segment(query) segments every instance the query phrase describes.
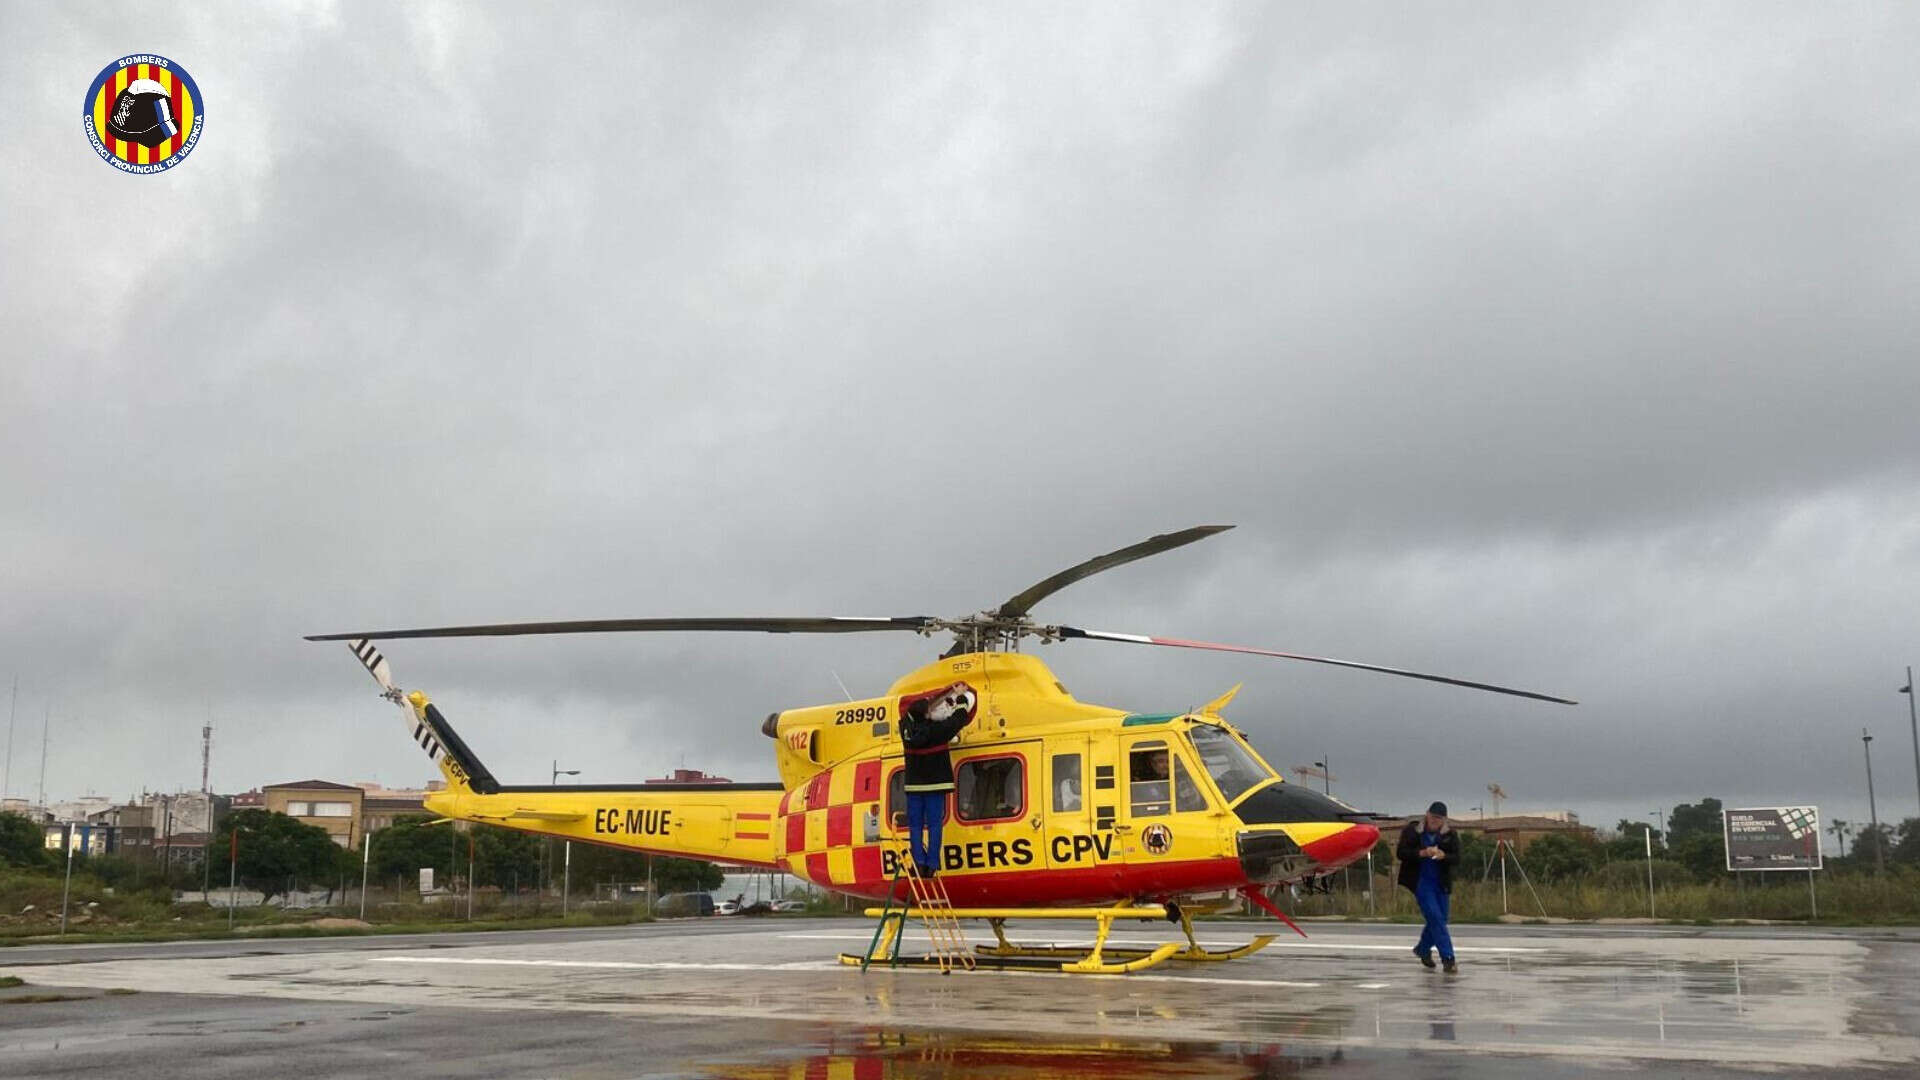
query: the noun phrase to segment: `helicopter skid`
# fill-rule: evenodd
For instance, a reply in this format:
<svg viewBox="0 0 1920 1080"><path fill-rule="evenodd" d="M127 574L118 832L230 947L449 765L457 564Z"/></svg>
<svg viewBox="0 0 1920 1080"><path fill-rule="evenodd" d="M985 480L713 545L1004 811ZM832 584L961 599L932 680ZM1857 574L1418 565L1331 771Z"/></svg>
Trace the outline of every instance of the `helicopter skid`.
<svg viewBox="0 0 1920 1080"><path fill-rule="evenodd" d="M1217 962L1241 958L1259 951L1275 940L1276 935L1265 934L1257 936L1246 945L1224 950L1208 950L1196 944L1191 944L1177 955L1177 959L1192 961Z"/></svg>
<svg viewBox="0 0 1920 1080"><path fill-rule="evenodd" d="M1228 950L1208 950L1198 945L1191 936L1190 923L1181 918L1188 939L1185 945L1175 942L1152 946L1111 946L1107 943L1114 921L1121 919L1156 921L1168 919L1168 910L1162 905L1120 906L1102 908L978 909L939 909L922 913L922 909L867 909L867 916L883 918L883 927L868 955L841 954L840 962L852 965L877 963L942 966L943 971L953 966L938 956L901 956L897 953L900 924L907 918L921 918L925 914L956 919L986 919L993 931L997 942L973 947L974 956L986 967L1052 969L1067 973L1112 975L1144 970L1173 959L1213 962L1236 959L1258 951L1274 941L1274 935L1258 935L1249 944ZM1097 931L1093 945L1020 944L1007 939L1003 925L1009 918L1093 919Z"/></svg>

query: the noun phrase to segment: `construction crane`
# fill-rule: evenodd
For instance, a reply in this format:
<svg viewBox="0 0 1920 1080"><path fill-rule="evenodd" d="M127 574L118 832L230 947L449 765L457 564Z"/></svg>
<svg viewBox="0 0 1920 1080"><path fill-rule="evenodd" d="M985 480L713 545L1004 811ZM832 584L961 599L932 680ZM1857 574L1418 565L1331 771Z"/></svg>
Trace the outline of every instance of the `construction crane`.
<svg viewBox="0 0 1920 1080"><path fill-rule="evenodd" d="M1323 790L1330 794L1330 785L1332 781L1337 779L1322 762L1317 762L1312 765L1296 765L1292 767L1291 771L1304 780L1319 779L1323 781Z"/></svg>

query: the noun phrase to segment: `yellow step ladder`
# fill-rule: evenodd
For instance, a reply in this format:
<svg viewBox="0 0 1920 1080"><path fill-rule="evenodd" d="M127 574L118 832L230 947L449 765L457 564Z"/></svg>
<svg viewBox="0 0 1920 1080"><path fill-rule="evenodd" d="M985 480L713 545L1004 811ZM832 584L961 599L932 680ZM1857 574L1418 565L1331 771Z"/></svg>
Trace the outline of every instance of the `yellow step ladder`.
<svg viewBox="0 0 1920 1080"><path fill-rule="evenodd" d="M938 876L924 877L910 870L905 876L908 882L915 914L919 915L928 933L932 955L943 973L949 973L957 967L973 971L975 967L974 952L953 912L953 907L943 882Z"/></svg>

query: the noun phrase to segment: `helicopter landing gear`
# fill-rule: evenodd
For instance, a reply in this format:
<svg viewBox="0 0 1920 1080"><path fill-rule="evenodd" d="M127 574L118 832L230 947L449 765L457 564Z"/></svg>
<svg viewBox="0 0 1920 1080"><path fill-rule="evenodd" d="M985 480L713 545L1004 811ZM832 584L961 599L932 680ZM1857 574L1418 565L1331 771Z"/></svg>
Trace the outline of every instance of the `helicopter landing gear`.
<svg viewBox="0 0 1920 1080"><path fill-rule="evenodd" d="M1210 913L1214 907L1184 909L1173 905L1125 903L1102 908L1054 909L954 909L947 913L958 919L984 919L994 934L994 943L973 946L981 966L1005 969L1027 968L1086 974L1123 974L1153 967L1172 959L1215 962L1245 957L1271 944L1275 935L1260 935L1244 946L1226 950L1208 950L1199 945L1192 932L1191 915ZM1017 918L1062 919L1093 919L1096 933L1092 945L1022 944L1007 938L1005 922ZM890 914L881 909L868 909L868 916L882 918L880 932L866 957L842 955L842 962L858 966L862 961L919 966L938 964L937 957L908 957L898 955L901 925L916 912L895 909ZM1186 937L1185 945L1175 942L1153 945L1109 945L1113 922L1133 919L1144 921L1164 919L1180 924Z"/></svg>
<svg viewBox="0 0 1920 1080"><path fill-rule="evenodd" d="M1181 960L1214 962L1237 959L1259 951L1275 940L1276 935L1269 934L1257 935L1249 944L1226 950L1209 950L1199 945L1194 936L1191 912L1181 908L1178 912L1180 925L1187 939L1187 948L1175 957ZM1209 913L1203 909L1202 914Z"/></svg>

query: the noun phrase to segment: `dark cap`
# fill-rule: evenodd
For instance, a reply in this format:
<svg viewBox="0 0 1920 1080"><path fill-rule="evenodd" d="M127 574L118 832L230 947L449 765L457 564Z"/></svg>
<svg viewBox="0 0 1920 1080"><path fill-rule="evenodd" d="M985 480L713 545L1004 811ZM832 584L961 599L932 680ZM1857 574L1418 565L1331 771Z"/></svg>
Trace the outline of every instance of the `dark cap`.
<svg viewBox="0 0 1920 1080"><path fill-rule="evenodd" d="M1447 816L1447 808L1445 803L1440 801L1435 801L1429 807L1427 813L1431 815L1443 817Z"/></svg>

